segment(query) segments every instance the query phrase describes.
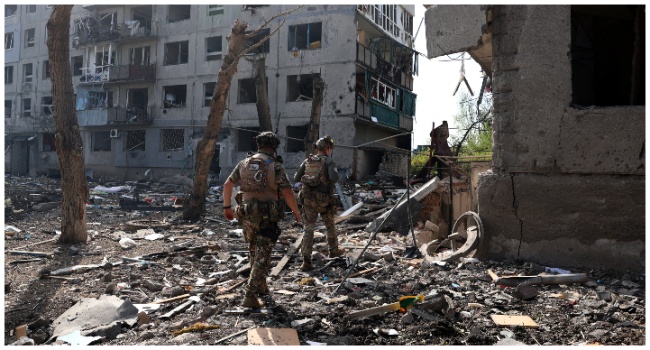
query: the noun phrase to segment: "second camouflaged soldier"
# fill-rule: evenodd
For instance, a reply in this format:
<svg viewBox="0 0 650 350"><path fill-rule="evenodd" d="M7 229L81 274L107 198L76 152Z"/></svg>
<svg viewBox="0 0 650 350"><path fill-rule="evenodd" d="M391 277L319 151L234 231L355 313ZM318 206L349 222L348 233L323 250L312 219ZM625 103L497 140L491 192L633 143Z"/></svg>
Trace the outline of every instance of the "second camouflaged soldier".
<svg viewBox="0 0 650 350"><path fill-rule="evenodd" d="M304 235L301 248L303 263L300 270L305 271L313 269L311 258L313 246L313 239L316 220L320 213L327 230L327 241L330 258L341 256L346 252L339 248L337 234L334 222L334 217L336 213L336 199L334 195L334 185L339 179L336 163L330 158L334 147L334 140L329 136L325 136L314 143L317 153L309 156L301 165L293 180L302 183L301 195L303 204L304 224Z"/></svg>
<svg viewBox="0 0 650 350"><path fill-rule="evenodd" d="M249 258L251 269L242 306L255 309L262 307L258 298L259 294L268 294L268 288L266 282L266 274L270 265L270 258L272 249L281 233L277 223L284 217L283 207L279 200L281 195L293 213L298 223L301 219L295 196L280 157L275 154L280 141L273 132L261 132L255 139L258 146L258 152L250 155L245 159L239 162L230 175L224 185L224 215L229 221L234 218L231 201L233 189L238 183L243 194L242 200L237 209L237 217L243 224L244 235L249 244Z"/></svg>

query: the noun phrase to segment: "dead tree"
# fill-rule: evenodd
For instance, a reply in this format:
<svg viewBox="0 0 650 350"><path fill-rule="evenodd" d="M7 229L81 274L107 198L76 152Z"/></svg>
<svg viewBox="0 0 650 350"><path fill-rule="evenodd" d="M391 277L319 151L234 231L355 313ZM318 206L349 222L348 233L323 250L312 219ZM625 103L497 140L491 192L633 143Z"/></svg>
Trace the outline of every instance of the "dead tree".
<svg viewBox="0 0 650 350"><path fill-rule="evenodd" d="M205 212L205 197L207 188L210 165L215 149L216 142L222 125L223 115L225 110L228 93L233 77L236 73L238 64L242 56L254 50L266 41L282 27L284 19L274 31L255 44L245 49L243 44L245 39L255 36L271 22L278 17L288 15L302 6L300 6L293 10L279 14L264 22L259 28L248 34L244 33L248 25L245 21L236 20L231 30L231 34L227 37L228 43L228 49L220 69L210 105L210 111L204 135L197 145L196 150L196 161L192 191L184 206L183 215L183 220L198 220Z"/></svg>
<svg viewBox="0 0 650 350"><path fill-rule="evenodd" d="M314 142L318 140L319 136L320 119L322 102L323 102L323 94L325 85L322 79L319 75L314 75L313 82L313 95L309 129L305 142L306 157L307 157L314 152Z"/></svg>
<svg viewBox="0 0 650 350"><path fill-rule="evenodd" d="M62 199L62 214L60 243L85 243L87 239L86 218L86 202L89 192L84 169L84 161L83 144L77 120L73 99L74 93L69 61L69 29L72 5L54 5L50 19L47 23L48 37L47 42L52 84L52 100L54 108L55 134L56 151L58 156L61 173Z"/></svg>
<svg viewBox="0 0 650 350"><path fill-rule="evenodd" d="M254 69L256 73L255 83L256 87L257 100L256 104L260 126L260 131L272 131L270 112L268 97L268 93L266 73L265 57L261 56L256 58L254 61Z"/></svg>

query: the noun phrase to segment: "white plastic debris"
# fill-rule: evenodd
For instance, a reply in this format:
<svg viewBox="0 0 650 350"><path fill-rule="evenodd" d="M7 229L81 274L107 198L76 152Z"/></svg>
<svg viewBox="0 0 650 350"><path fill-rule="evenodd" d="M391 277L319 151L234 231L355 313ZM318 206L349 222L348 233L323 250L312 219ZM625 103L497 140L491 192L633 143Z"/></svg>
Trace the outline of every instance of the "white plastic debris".
<svg viewBox="0 0 650 350"><path fill-rule="evenodd" d="M153 233L155 234L151 234L144 237L144 239L153 241L164 237L164 235L159 233Z"/></svg>
<svg viewBox="0 0 650 350"><path fill-rule="evenodd" d="M133 240L129 238L125 237L122 237L119 242L120 246L124 249L129 249L137 245L137 243Z"/></svg>

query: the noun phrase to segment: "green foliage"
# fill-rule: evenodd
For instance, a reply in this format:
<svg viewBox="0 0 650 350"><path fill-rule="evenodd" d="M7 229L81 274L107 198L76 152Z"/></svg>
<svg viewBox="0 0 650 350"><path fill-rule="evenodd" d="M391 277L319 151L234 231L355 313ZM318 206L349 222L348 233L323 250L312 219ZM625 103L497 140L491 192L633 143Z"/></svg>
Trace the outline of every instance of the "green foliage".
<svg viewBox="0 0 650 350"><path fill-rule="evenodd" d="M480 113L477 114L477 99L470 96L466 93L462 93L459 98L459 111L454 117L458 129L456 134L450 137L452 146L452 150L456 150L458 143L463 142L458 156L466 156L489 155L492 153L492 98L491 94L484 94L480 106Z"/></svg>
<svg viewBox="0 0 650 350"><path fill-rule="evenodd" d="M411 175L416 175L426 164L429 158L429 152L430 151L426 150L420 153L413 153L411 157L411 166L410 171Z"/></svg>

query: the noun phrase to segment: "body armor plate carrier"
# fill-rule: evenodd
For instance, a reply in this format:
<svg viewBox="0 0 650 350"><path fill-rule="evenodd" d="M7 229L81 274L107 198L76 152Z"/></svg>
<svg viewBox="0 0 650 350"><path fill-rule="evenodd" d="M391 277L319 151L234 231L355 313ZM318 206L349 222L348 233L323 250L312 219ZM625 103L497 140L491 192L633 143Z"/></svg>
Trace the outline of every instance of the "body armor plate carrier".
<svg viewBox="0 0 650 350"><path fill-rule="evenodd" d="M322 184L327 185L327 180L324 173L326 168L325 165L327 158L328 157L316 155L311 155L308 159L305 165L305 172L301 179L301 182L308 186L313 187L318 186Z"/></svg>
<svg viewBox="0 0 650 350"><path fill-rule="evenodd" d="M272 158L258 153L258 154L248 157L245 161L240 171L241 180L240 189L244 192L263 192L267 191L267 182L268 166L273 160Z"/></svg>

